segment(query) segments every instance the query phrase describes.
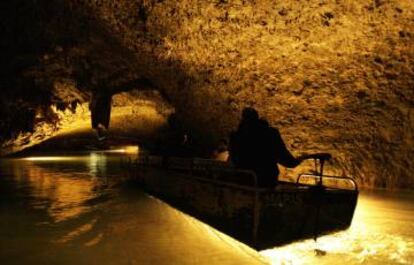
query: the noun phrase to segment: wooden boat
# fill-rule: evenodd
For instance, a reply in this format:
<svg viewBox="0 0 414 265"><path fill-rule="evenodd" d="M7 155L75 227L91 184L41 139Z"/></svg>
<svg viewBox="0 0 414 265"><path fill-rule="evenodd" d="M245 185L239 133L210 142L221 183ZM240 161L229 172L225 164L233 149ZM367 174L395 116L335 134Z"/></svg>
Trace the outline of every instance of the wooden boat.
<svg viewBox="0 0 414 265"><path fill-rule="evenodd" d="M352 220L358 197L358 188L353 178L323 175L323 164L327 157L320 155L313 157L320 167L318 172L299 175L296 183L282 182L274 188L262 188L257 186L257 177L253 171L237 169L223 162L205 159L173 158L168 159L155 156L140 156L135 160L124 161L123 165L131 178L139 182L143 189L182 211L193 216L219 230L258 250L264 249L292 242L296 240L316 237L323 234L348 228ZM342 188L326 185L330 179L336 182L347 182L349 188ZM303 184L302 180L311 178L317 180L315 184Z"/></svg>

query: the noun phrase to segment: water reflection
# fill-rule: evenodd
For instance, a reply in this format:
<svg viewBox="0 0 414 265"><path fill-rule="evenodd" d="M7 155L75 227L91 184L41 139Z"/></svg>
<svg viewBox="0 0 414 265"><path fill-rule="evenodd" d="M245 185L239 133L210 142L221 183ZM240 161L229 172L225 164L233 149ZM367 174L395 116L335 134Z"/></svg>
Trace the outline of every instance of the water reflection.
<svg viewBox="0 0 414 265"><path fill-rule="evenodd" d="M180 264L261 264L265 262L261 255L233 239L202 223L168 206L162 202L122 183L119 178L119 155L99 152L62 159L58 158L19 160L0 160L0 264Z"/></svg>
<svg viewBox="0 0 414 265"><path fill-rule="evenodd" d="M21 160L30 161L73 161L78 159L77 157L73 157L57 156L38 156L34 157L30 157L24 158Z"/></svg>
<svg viewBox="0 0 414 265"><path fill-rule="evenodd" d="M281 264L411 264L414 259L414 193L365 192L360 197L353 223L350 230L331 235L320 237L316 243L310 240L264 251L259 253L210 227L170 207L157 199L140 192L139 187L131 187L120 180L119 164L120 153L94 152L63 157L52 156L35 159L0 160L0 264L262 264L266 263Z"/></svg>
<svg viewBox="0 0 414 265"><path fill-rule="evenodd" d="M88 202L103 195L96 191L102 190L101 186L106 186L106 160L105 156L97 157L98 155L92 153L89 159L86 157L35 157L38 159L28 159L22 163L13 160L11 168L19 189L30 190L30 193L22 194L24 196L29 196L35 199L30 202L31 206L36 209L45 209L51 219L50 222L55 223L65 221L70 218L74 218L91 210ZM66 170L54 170L62 167L61 161L75 161L79 164L78 168L83 168L83 162L89 169L89 171L79 172L76 170L68 170L64 167Z"/></svg>
<svg viewBox="0 0 414 265"><path fill-rule="evenodd" d="M295 243L290 245L261 252L268 259L271 264L346 264L411 264L414 260L414 193L364 192L360 197L352 225L349 230L321 237L315 242L311 240Z"/></svg>
<svg viewBox="0 0 414 265"><path fill-rule="evenodd" d="M106 155L103 153L96 153L94 152L90 154L89 165L89 172L94 175L97 176L97 175L102 176L106 176L106 170L107 164Z"/></svg>

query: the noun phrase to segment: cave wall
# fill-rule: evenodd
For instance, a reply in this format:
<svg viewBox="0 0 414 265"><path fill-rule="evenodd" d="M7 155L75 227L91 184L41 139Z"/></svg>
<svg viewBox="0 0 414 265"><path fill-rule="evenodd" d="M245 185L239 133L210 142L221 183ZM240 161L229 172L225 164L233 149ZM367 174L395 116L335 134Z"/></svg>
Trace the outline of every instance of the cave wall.
<svg viewBox="0 0 414 265"><path fill-rule="evenodd" d="M0 86L1 93L0 102L0 143L16 138L22 133L33 133L37 123L57 124L59 116L56 111L75 110L79 104L90 101L93 95L98 96L117 93L135 88L146 88L150 85L148 80L144 79L134 70L135 58L129 50L118 43L102 25L99 21L88 16L84 9L78 11L65 1L57 0L38 0L34 1L18 0L5 0L0 3L0 28L3 29L0 44L0 55L2 62L0 66L1 79Z"/></svg>
<svg viewBox="0 0 414 265"><path fill-rule="evenodd" d="M37 1L37 6L52 5L52 10L40 16L50 19L45 31L41 31L50 47L48 57L41 51L42 58L35 69L45 69L42 73L51 71L42 60L51 58L61 73L53 75L57 79L75 83L74 88L84 92L106 90L137 78L145 78L167 98L198 137L203 138L207 148L236 127L242 107L253 106L273 125L279 128L289 147L296 152L326 151L335 154L335 169L354 175L363 185L381 187L414 187L413 139L414 125L414 7L410 0L298 1L249 1L143 0L139 1L123 0L55 0L51 1Z"/></svg>
<svg viewBox="0 0 414 265"><path fill-rule="evenodd" d="M255 107L274 125L279 127L292 150L301 151L330 151L337 157L337 165L359 178L360 182L368 186L391 187L413 186L413 112L414 7L410 1L378 1L89 1L83 2L123 44L134 52L143 67L140 71L168 94L179 110L192 126L217 140L235 127L241 109L246 105Z"/></svg>

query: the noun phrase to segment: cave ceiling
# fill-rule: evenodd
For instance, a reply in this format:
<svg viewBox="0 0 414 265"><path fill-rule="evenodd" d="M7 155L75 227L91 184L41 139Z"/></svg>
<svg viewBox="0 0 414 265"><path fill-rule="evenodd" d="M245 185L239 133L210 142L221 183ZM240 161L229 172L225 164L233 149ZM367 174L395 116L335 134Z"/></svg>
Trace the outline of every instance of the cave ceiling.
<svg viewBox="0 0 414 265"><path fill-rule="evenodd" d="M414 186L413 170L414 94L414 7L410 0L380 1L270 1L236 0L230 1L162 0L123 1L95 0L7 1L1 3L2 52L1 117L1 140L12 138L21 131L30 131L37 111L47 112L52 104L63 110L89 100L94 93L113 94L132 89L156 89L173 105L180 116L193 131L211 145L236 127L242 107L249 106L257 108L260 114L280 130L291 150L298 152L326 151L334 154L339 168L356 176L363 183L370 186ZM54 115L44 115L53 121Z"/></svg>

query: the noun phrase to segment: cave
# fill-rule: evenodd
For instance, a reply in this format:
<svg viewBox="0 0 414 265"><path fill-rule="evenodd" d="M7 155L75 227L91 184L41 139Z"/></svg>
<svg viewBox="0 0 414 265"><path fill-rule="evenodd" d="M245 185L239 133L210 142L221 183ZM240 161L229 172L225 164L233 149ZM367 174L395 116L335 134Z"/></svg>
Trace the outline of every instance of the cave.
<svg viewBox="0 0 414 265"><path fill-rule="evenodd" d="M144 98L155 104L164 118L173 110L199 140L199 155L207 155L221 139L226 138L237 125L243 107L253 107L274 126L279 128L289 147L295 152L323 151L333 153L335 169L352 175L363 185L368 187L399 188L414 186L413 169L413 92L413 8L409 1L296 2L268 1L85 1L55 0L51 1L5 1L1 2L2 54L2 69L0 124L0 138L3 156L40 143L57 134L62 126L62 119L69 118L83 104L92 111L92 127L96 128L101 118L104 127L109 129L109 114L94 110L112 102L110 98L117 93L144 92ZM143 137L140 142L152 141Z"/></svg>
<svg viewBox="0 0 414 265"><path fill-rule="evenodd" d="M31 263L30 255L18 258L22 249L35 256L38 263L71 264L111 264L112 259L131 264L207 264L216 256L219 264L253 264L264 257L280 257L281 252L261 252L260 257L214 230L150 198L112 182L110 160L103 153L143 150L149 153L169 150L170 146L160 146L160 141L172 134L185 132L185 140L191 139L191 158L210 160L237 128L244 108L254 108L262 119L279 130L288 150L297 157L304 153L328 153L333 156L326 168L328 174L352 177L364 192L355 223L348 234L326 239L327 246L339 238L344 246L349 238L359 242L367 242L379 249L351 248L358 262L384 259L386 263L408 264L413 256L414 237L393 229L395 224L406 221L407 232L412 227L414 176L414 8L412 0L295 1L259 0L3 0L0 4L0 52L1 56L0 111L0 221L0 246L7 240L7 248L0 248L0 263L14 264ZM362 232L371 223L364 218L383 209L384 226L370 237ZM281 169L282 181L294 181L299 171ZM336 253L331 244L327 251L311 246L318 257ZM124 201L134 201L127 207L112 192L121 186ZM154 223L164 232L153 241ZM109 207L114 213L105 217L100 207ZM141 254L143 248L151 254L136 257L128 251ZM385 215L398 208L402 210L389 219ZM86 160L73 155L85 152L90 152ZM285 253L295 253L304 246L299 244L295 251L288 247ZM69 160L75 163L76 172L66 166ZM52 255L39 242L57 251ZM297 264L288 257L283 264ZM193 250L194 256L185 253L185 249ZM59 156L34 156L43 153ZM106 242L106 233L114 237ZM385 249L374 245L381 241ZM387 251L397 253L382 257ZM35 223L37 229L26 228ZM82 251L75 247L77 239Z"/></svg>

